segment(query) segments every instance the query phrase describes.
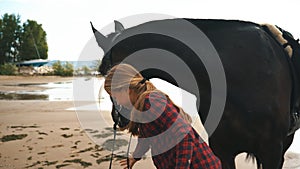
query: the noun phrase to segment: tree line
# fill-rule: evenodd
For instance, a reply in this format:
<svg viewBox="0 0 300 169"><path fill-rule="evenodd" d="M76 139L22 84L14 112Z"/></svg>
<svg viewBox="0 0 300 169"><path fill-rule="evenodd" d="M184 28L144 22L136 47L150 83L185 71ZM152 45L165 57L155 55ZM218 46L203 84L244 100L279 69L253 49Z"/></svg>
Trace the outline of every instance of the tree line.
<svg viewBox="0 0 300 169"><path fill-rule="evenodd" d="M43 30L42 25L33 20L28 19L25 23L21 23L20 15L10 14L5 13L0 20L0 65L8 63L15 63L35 59L48 59L48 46L46 36L46 32Z"/></svg>

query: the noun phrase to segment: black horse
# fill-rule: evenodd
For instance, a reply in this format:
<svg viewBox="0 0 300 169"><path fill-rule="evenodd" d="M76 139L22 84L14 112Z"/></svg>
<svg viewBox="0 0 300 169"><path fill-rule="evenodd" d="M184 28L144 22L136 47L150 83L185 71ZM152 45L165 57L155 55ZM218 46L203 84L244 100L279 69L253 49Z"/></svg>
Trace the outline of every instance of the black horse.
<svg viewBox="0 0 300 169"><path fill-rule="evenodd" d="M251 22L227 20L217 20L183 19L192 24L202 31L212 43L218 54L222 63L226 77L227 92L224 112L218 126L214 132L208 133L210 145L215 153L221 160L224 169L235 169L234 159L239 153L246 152L250 156L256 159L258 168L262 165L263 169L278 169L282 168L285 152L292 143L295 129L291 132L294 122L291 115L299 109L298 78L294 70L294 64L285 52L283 47L274 37L268 28ZM105 53L99 70L103 76L113 66L122 62L126 62L126 57L138 51L151 48L162 49L178 56L191 70L197 82L199 91L195 91L187 82L180 86L185 90L195 95L198 99L198 111L203 123L206 119L211 105L212 89L208 73L204 64L194 51L181 41L166 35L150 32L157 24L174 25L182 19L168 19L170 20L151 21L125 30L120 22L116 22L116 31L106 37L93 28L98 43ZM177 81L167 72L156 69L146 69L141 72L147 79L155 77L165 80L177 86ZM141 56L136 58L135 62L129 63L137 67L142 66L146 59ZM292 41L297 51L293 53L293 58L299 57L300 46L298 42ZM165 61L166 66L177 66L179 69L181 65L168 65L169 61ZM179 32L188 30L174 27ZM192 35L188 38L198 38ZM146 33L140 30L147 30Z"/></svg>

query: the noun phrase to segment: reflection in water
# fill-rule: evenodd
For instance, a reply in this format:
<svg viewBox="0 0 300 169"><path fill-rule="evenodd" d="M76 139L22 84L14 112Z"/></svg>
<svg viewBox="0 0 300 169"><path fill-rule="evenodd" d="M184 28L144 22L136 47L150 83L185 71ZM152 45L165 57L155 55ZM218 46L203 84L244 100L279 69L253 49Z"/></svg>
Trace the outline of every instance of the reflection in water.
<svg viewBox="0 0 300 169"><path fill-rule="evenodd" d="M48 95L42 94L30 94L24 93L8 92L0 92L0 100L47 100L49 99Z"/></svg>
<svg viewBox="0 0 300 169"><path fill-rule="evenodd" d="M47 85L47 83L22 83L18 84L14 85L16 84L8 84L4 86L34 86Z"/></svg>
<svg viewBox="0 0 300 169"><path fill-rule="evenodd" d="M15 86L28 86L41 87L45 88L44 90L40 90L28 91L29 90L18 91L0 92L0 100L39 100L60 101L65 101L72 100L73 98L73 85L71 81L69 82L49 83L38 83L40 84L29 83L19 84Z"/></svg>

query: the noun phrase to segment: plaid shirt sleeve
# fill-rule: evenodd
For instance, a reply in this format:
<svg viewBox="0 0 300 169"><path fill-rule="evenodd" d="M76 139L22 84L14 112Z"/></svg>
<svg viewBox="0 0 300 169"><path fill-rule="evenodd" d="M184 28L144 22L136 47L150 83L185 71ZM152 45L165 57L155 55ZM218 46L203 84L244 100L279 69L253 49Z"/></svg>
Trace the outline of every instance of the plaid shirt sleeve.
<svg viewBox="0 0 300 169"><path fill-rule="evenodd" d="M145 153L150 149L150 145L147 141L147 139L144 139L140 137L139 136L137 145L133 153L133 158L137 160L140 160Z"/></svg>
<svg viewBox="0 0 300 169"><path fill-rule="evenodd" d="M149 97L149 96L146 98L145 103L145 111L141 112L144 119L153 119L155 123L144 123L140 125L139 132L139 136L137 145L133 154L133 157L137 160L141 158L150 148L150 144L148 139L146 138L157 135L156 134L155 132L161 131L159 130L164 127L165 122L160 121L164 119L159 118L164 111L167 101L163 99L160 99L161 95L157 95L160 96L159 98L155 97L152 98L150 102Z"/></svg>
<svg viewBox="0 0 300 169"><path fill-rule="evenodd" d="M185 169L190 168L193 152L192 140L187 136L181 142L176 145L176 158L175 163L176 161L175 168L178 169Z"/></svg>

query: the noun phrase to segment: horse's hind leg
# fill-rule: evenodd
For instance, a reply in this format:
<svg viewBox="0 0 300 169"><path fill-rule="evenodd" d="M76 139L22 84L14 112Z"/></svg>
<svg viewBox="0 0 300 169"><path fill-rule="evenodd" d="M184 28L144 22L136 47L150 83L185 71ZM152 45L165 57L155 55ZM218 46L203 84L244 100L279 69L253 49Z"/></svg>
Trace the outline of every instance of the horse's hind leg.
<svg viewBox="0 0 300 169"><path fill-rule="evenodd" d="M283 144L282 142L278 143L270 142L269 144L264 146L263 150L259 155L262 163L263 169L281 169L282 167L283 161Z"/></svg>
<svg viewBox="0 0 300 169"><path fill-rule="evenodd" d="M235 164L234 158L228 158L224 159L224 157L222 160L222 157L220 157L222 165L222 169L236 169Z"/></svg>
<svg viewBox="0 0 300 169"><path fill-rule="evenodd" d="M294 138L294 134L296 133L294 133L290 135L285 139L283 146L283 153L285 153L292 143Z"/></svg>
<svg viewBox="0 0 300 169"><path fill-rule="evenodd" d="M282 159L280 167L281 165L281 169L282 168L284 161L284 156L288 148L289 148L293 141L294 137L294 133L292 134L285 139L283 146Z"/></svg>

